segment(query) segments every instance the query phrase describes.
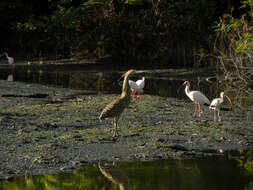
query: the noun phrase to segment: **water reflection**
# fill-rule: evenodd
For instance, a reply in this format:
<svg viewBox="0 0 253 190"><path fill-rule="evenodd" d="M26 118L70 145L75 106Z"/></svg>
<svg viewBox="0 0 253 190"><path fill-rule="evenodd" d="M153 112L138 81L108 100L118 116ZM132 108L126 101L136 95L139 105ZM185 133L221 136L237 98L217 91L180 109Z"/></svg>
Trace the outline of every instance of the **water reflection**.
<svg viewBox="0 0 253 190"><path fill-rule="evenodd" d="M15 81L20 81L32 83L38 83L47 85L51 85L59 87L69 88L82 90L92 92L96 94L105 93L120 93L121 87L118 82L118 80L121 76L123 72L117 71L96 71L92 70L88 71L82 70L69 70L69 68L64 69L55 71L54 70L41 67L37 68L32 68L28 67L20 68L2 68L0 72L0 76L2 79L7 77L6 73L9 73L11 69L12 74L15 76ZM205 81L205 77L211 74L206 72L200 74L201 78L195 78L196 73L192 72L186 73L180 73L176 71L172 70L145 70L141 73L137 74L131 79L135 81L143 77L147 78L144 90L144 93L154 95L169 97L176 97L183 98L185 97L184 92L182 87L179 92L178 89L182 84L184 80L194 79L192 82L192 86L205 92L209 91L210 83Z"/></svg>
<svg viewBox="0 0 253 190"><path fill-rule="evenodd" d="M193 160L173 160L149 162L119 162L117 166L111 163L101 164L95 164L87 166L80 170L69 173L57 175L45 175L37 176L17 177L12 180L14 181L3 182L5 181L0 182L0 190L7 190L11 189L22 190L26 190L30 189L43 190L47 189L62 190L69 189L73 190L82 189L90 190L113 189L128 189L144 190L165 189L178 190L182 189L193 190L198 190L202 189L209 190L217 189L222 190L253 190L253 174L249 175L248 170L243 167L238 166L238 162L234 160L212 159L197 159Z"/></svg>
<svg viewBox="0 0 253 190"><path fill-rule="evenodd" d="M14 80L13 74L9 74L7 78L8 83L9 82L13 82Z"/></svg>
<svg viewBox="0 0 253 190"><path fill-rule="evenodd" d="M117 185L118 185L120 190L129 190L129 181L127 176L123 174L123 173L119 167L117 162L116 164L115 162L113 163L103 163L105 164L99 163L98 165L100 172L110 181Z"/></svg>

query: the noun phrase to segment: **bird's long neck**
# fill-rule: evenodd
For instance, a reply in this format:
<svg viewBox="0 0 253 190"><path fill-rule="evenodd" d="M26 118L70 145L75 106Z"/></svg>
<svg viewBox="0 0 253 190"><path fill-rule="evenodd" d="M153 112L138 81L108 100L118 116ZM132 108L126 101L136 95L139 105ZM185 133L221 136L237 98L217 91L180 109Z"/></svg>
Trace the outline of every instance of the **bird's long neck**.
<svg viewBox="0 0 253 190"><path fill-rule="evenodd" d="M221 96L220 98L220 102L223 103L224 101L224 96Z"/></svg>
<svg viewBox="0 0 253 190"><path fill-rule="evenodd" d="M190 92L189 86L187 84L185 88L185 93L188 95Z"/></svg>
<svg viewBox="0 0 253 190"><path fill-rule="evenodd" d="M128 75L126 75L124 79L123 84L122 90L121 97L131 97L131 91L128 81Z"/></svg>

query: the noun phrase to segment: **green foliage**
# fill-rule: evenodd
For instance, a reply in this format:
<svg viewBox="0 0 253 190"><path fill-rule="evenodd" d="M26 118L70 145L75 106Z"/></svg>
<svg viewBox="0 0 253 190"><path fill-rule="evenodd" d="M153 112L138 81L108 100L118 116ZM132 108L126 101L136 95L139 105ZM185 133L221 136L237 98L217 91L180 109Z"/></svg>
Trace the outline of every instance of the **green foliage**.
<svg viewBox="0 0 253 190"><path fill-rule="evenodd" d="M230 14L226 14L221 18L219 23L217 24L215 28L218 33L221 33L221 36L225 36L228 40L229 45L231 46L231 45L235 47L235 52L238 53L247 53L252 51L253 49L253 27L251 21L253 17L253 11L252 7L253 5L253 1L251 0L245 0L240 2L242 2L242 4L241 8L245 8L249 11L240 16L240 18L237 18L233 17L232 13Z"/></svg>
<svg viewBox="0 0 253 190"><path fill-rule="evenodd" d="M246 155L245 156L244 160L239 159L237 160L238 162L238 166L239 166L245 169L246 170L244 170L247 176L253 177L253 149L249 149Z"/></svg>
<svg viewBox="0 0 253 190"><path fill-rule="evenodd" d="M209 40L206 36L213 32L205 23L212 23L215 18L217 4L212 0L185 1L157 0L91 0L80 2L70 0L48 1L41 1L41 9L38 9L36 3L24 3L16 2L9 6L6 0L0 3L0 10L3 10L2 14L3 20L12 19L11 26L7 29L15 32L17 38L11 38L14 47L23 54L30 54L36 57L40 56L55 55L60 56L57 58L74 56L82 58L101 58L110 57L119 60L129 62L137 62L142 61L146 62L161 61L167 63L174 62L175 56L179 63L184 63L187 59L188 63L193 61L193 49L197 49L201 46L208 47ZM16 11L13 18L8 18L4 16L9 10ZM1 5L9 8L1 9Z"/></svg>
<svg viewBox="0 0 253 190"><path fill-rule="evenodd" d="M237 16L238 17L233 16L233 8L230 14L225 14L221 17L219 22L215 28L217 35L217 40L215 41L214 52L217 59L217 63L219 67L223 72L225 76L226 83L234 93L234 104L235 104L245 110L252 110L252 105L248 103L245 103L245 97L251 97L253 91L252 87L253 75L252 71L253 69L253 38L252 11L253 11L252 7L253 1L251 0L243 0L241 8L243 8L241 15Z"/></svg>
<svg viewBox="0 0 253 190"><path fill-rule="evenodd" d="M235 43L236 47L236 52L246 53L249 52L253 51L253 34L249 33L245 33L241 35L241 39L240 41L236 41Z"/></svg>
<svg viewBox="0 0 253 190"><path fill-rule="evenodd" d="M205 21L213 19L209 14L214 14L215 4L211 1L201 1L204 3L193 3L182 1L174 3L165 0L161 1L138 1L117 1L122 4L118 15L115 11L115 4L112 2L98 6L90 5L95 1L89 1L84 5L89 5L89 16L95 13L96 17L93 23L88 23L90 32L81 34L83 40L77 52L85 52L82 56L92 55L101 58L109 56L121 61L132 62L140 61L151 62L158 59L162 61L169 62L175 57L180 57L191 62L194 46L199 42L207 44L208 42L201 37L202 33L204 34L212 32L206 26ZM201 10L206 10L206 8L210 9L209 13ZM175 55L179 53L185 53L182 55ZM178 62L184 63L182 59ZM94 45L87 41L90 40ZM199 21L200 15L202 19ZM143 7L138 5L143 5Z"/></svg>

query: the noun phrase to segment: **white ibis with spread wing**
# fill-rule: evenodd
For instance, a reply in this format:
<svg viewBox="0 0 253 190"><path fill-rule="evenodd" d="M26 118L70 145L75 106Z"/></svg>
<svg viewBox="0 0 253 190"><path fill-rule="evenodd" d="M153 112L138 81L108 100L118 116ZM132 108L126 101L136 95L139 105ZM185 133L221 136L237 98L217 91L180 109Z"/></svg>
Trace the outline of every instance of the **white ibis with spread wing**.
<svg viewBox="0 0 253 190"><path fill-rule="evenodd" d="M131 94L134 98L136 91L138 95L137 94L138 99L141 95L142 92L143 94L143 89L145 85L145 77L142 77L142 79L135 81L137 82L130 80L129 81L129 85L132 91L132 94Z"/></svg>

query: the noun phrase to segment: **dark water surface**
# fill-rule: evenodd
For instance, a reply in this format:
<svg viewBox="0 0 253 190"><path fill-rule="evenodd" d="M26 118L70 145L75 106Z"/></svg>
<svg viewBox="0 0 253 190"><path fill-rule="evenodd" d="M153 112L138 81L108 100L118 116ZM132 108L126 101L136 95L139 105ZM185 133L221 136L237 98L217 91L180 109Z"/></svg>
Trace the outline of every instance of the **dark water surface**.
<svg viewBox="0 0 253 190"><path fill-rule="evenodd" d="M31 66L5 67L0 69L0 78L3 80L7 80L12 77L14 81L21 81L31 83L37 83L59 87L83 90L89 93L97 94L120 93L121 87L118 80L127 69L115 70L110 67L108 68L88 69L79 65L61 65L57 66ZM211 76L216 77L215 71L203 71L199 70L197 71L182 69L138 69L139 73L134 75L130 80L136 80L140 79L144 76L146 78L146 82L144 90L145 94L172 97L178 97L180 98L185 97L182 84L185 80L189 80L194 89L201 89L204 93L211 94L216 90L219 95L219 89L216 85L206 81L205 79Z"/></svg>
<svg viewBox="0 0 253 190"><path fill-rule="evenodd" d="M85 167L72 173L67 173L56 175L43 175L37 176L15 177L13 180L0 182L0 189L5 190L78 190L108 190L124 189L135 190L216 190L253 190L253 176L245 169L238 166L238 162L234 160L214 159L207 159L181 160L174 160L147 162L122 162L113 164L109 163L94 164Z"/></svg>

